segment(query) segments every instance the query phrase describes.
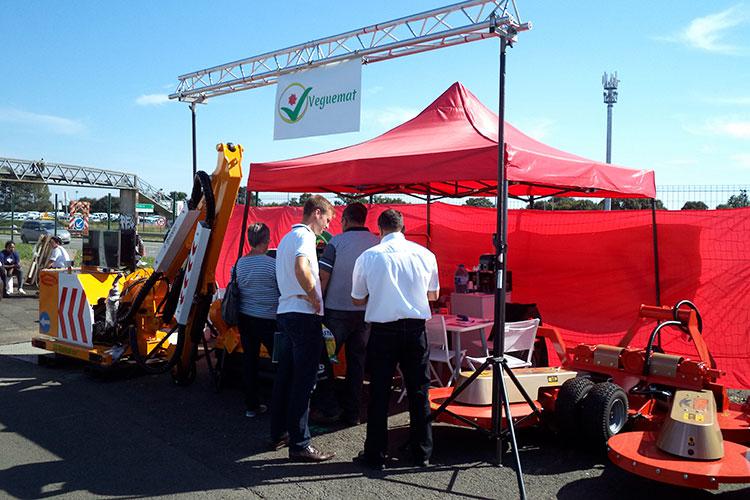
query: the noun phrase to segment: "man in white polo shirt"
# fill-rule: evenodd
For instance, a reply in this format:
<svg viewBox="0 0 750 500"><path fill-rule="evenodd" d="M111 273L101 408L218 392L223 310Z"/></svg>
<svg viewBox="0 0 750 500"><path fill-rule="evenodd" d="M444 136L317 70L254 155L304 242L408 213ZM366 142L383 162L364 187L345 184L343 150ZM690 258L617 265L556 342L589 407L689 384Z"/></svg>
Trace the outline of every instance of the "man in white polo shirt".
<svg viewBox="0 0 750 500"><path fill-rule="evenodd" d="M352 299L354 304L366 305L365 321L371 323L371 332L367 348L368 362L371 370L367 433L364 450L355 460L375 469L383 469L387 450L387 414L393 375L397 364L402 368L409 401L410 425L410 448L414 462L419 466L428 466L432 450L432 435L428 397L429 379L428 367L429 351L425 330L425 321L431 317L429 300L437 300L439 291L438 269L435 255L424 247L406 240L402 232L403 218L400 212L390 209L380 214L378 221L381 237L381 243L367 250L356 260L353 273Z"/></svg>
<svg viewBox="0 0 750 500"><path fill-rule="evenodd" d="M281 333L275 344L278 362L273 390L271 414L271 439L273 449L279 449L288 443L290 460L319 462L331 459L335 454L322 452L311 445L311 439L308 423L310 397L316 382L319 358L323 348L322 325L323 306L316 249L316 236L326 230L334 214L333 206L324 197L316 195L307 200L304 206L302 223L294 225L289 233L284 236L279 244L276 255L276 276L280 294L277 312L277 322Z"/></svg>

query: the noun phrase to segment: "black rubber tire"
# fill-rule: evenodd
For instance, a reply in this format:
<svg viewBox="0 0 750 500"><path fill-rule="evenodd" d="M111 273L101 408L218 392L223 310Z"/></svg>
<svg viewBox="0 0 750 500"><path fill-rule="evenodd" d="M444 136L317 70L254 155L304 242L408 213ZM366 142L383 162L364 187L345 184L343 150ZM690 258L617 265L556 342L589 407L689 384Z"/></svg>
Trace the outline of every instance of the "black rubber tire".
<svg viewBox="0 0 750 500"><path fill-rule="evenodd" d="M580 424L581 404L595 384L590 379L582 377L576 377L563 383L555 401L555 419L558 430L563 438L573 438L577 435Z"/></svg>
<svg viewBox="0 0 750 500"><path fill-rule="evenodd" d="M608 439L621 431L627 423L628 400L625 391L619 386L611 382L603 382L597 384L590 390L581 407L581 422L587 438L586 441L593 449L605 451Z"/></svg>
<svg viewBox="0 0 750 500"><path fill-rule="evenodd" d="M28 243L28 242L25 236L22 235L20 238L22 243L24 243L24 244Z"/></svg>

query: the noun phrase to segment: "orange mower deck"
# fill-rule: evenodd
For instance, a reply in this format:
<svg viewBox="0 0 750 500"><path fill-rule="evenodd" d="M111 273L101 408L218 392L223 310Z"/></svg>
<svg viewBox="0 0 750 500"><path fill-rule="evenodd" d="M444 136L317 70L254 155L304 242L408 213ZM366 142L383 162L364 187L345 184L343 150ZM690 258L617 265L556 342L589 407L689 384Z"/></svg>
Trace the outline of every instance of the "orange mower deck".
<svg viewBox="0 0 750 500"><path fill-rule="evenodd" d="M448 406L445 412L438 415L435 421L466 427L472 427L456 416L469 420L484 429L491 429L492 422L491 418L492 406L488 405L479 406L454 403ZM510 405L513 422L521 428L528 427L538 424L539 420L527 403L514 403ZM437 410L440 406L453 392L453 387L431 388L428 395L431 411ZM542 411L542 405L535 401L538 410ZM502 426L506 425L505 416L503 416Z"/></svg>
<svg viewBox="0 0 750 500"><path fill-rule="evenodd" d="M663 452L656 445L657 433L637 431L618 434L609 439L608 443L610 460L619 467L631 473L660 482L691 488L716 489L723 483L746 483L750 481L750 449L740 444L724 440L724 455L721 459L708 461L689 460Z"/></svg>

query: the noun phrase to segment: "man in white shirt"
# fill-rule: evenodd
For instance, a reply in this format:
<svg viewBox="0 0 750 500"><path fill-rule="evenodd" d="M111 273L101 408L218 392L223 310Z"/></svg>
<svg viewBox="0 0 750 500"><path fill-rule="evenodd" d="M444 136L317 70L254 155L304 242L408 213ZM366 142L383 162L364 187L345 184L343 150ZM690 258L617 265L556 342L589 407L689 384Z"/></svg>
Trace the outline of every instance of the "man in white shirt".
<svg viewBox="0 0 750 500"><path fill-rule="evenodd" d="M47 264L46 268L63 268L67 267L70 260L70 256L64 247L61 238L54 236L50 240L52 249Z"/></svg>
<svg viewBox="0 0 750 500"><path fill-rule="evenodd" d="M288 443L290 460L319 462L331 459L335 453L325 453L312 446L308 422L310 397L316 383L319 359L323 348L322 325L323 306L316 249L316 236L326 230L334 214L333 206L324 197L316 195L307 200L304 206L302 223L294 225L289 233L284 236L278 246L276 256L276 276L280 293L277 314L277 322L281 333L274 347L279 360L273 390L271 414L271 434L272 448L279 449Z"/></svg>
<svg viewBox="0 0 750 500"><path fill-rule="evenodd" d="M397 363L402 368L409 401L410 425L410 448L415 465L428 466L432 450L432 436L428 392L430 378L428 373L429 351L425 330L425 321L431 317L429 300L437 300L439 292L438 268L435 255L424 247L406 240L402 232L403 218L400 212L390 209L383 212L378 219L381 243L367 250L356 260L353 272L352 300L355 305L366 305L365 320L371 324L371 332L367 348L368 362L371 370L367 433L364 450L355 460L375 469L383 469L387 450L387 416L392 380Z"/></svg>

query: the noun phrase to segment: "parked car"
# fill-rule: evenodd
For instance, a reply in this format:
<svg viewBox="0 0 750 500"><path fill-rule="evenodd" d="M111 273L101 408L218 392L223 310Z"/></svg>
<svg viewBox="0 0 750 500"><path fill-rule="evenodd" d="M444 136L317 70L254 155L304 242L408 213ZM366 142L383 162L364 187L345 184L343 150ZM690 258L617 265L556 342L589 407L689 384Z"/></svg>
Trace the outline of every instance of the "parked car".
<svg viewBox="0 0 750 500"><path fill-rule="evenodd" d="M55 221L33 220L26 220L21 227L21 239L23 243L36 242L42 234L53 235L55 231ZM57 235L62 240L63 244L69 244L71 240L71 236L68 230L58 224L57 229Z"/></svg>

